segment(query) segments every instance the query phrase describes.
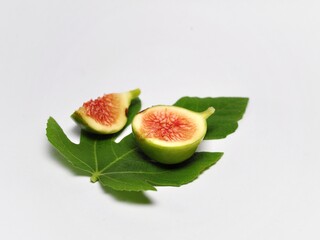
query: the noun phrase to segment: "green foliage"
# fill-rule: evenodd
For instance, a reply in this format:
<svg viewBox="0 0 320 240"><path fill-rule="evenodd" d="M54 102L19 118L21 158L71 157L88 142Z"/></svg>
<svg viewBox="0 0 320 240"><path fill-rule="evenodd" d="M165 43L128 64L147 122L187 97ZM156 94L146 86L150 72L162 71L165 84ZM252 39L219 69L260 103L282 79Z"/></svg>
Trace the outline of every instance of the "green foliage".
<svg viewBox="0 0 320 240"><path fill-rule="evenodd" d="M233 98L227 97L213 98L183 97L177 101L174 105L198 112L202 112L211 106L215 108L215 113L207 119L208 129L205 138L206 140L215 139L221 139L232 133L236 130L238 126L238 122L243 116L245 112L248 102L249 98Z"/></svg>
<svg viewBox="0 0 320 240"><path fill-rule="evenodd" d="M114 142L120 133L102 136L88 133L82 130L79 144L71 142L59 125L51 116L47 124L47 137L50 142L64 157L72 166L83 171L94 182L98 181L104 186L110 187L116 190L135 191L156 190L155 186L180 186L193 181L205 170L217 162L222 157L223 153L205 152L196 152L190 159L183 163L172 166L164 165L154 162L143 154L137 146L132 134L127 135L118 143ZM211 105L216 108L216 113L208 119L208 132L206 139L222 138L236 130L237 126L237 120L241 119L244 112L248 100L244 98L181 98L175 105L191 109L197 111L201 111ZM128 121L127 126L131 123L133 116L140 110L141 104L139 99L133 101L129 110ZM237 107L241 109L232 109Z"/></svg>

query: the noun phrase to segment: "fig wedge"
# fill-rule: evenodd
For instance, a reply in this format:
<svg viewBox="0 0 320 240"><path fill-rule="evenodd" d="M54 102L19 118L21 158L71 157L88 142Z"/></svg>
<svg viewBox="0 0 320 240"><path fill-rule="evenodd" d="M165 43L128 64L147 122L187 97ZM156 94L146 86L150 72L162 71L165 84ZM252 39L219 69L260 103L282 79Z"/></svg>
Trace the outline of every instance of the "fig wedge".
<svg viewBox="0 0 320 240"><path fill-rule="evenodd" d="M74 112L71 116L75 121L78 124L84 129L90 132L98 134L112 134L117 132L123 129L126 124L127 120L127 112L132 100L140 95L140 89L136 89L134 90L122 93L114 93L106 94L93 100L90 100L84 103L79 109Z"/></svg>

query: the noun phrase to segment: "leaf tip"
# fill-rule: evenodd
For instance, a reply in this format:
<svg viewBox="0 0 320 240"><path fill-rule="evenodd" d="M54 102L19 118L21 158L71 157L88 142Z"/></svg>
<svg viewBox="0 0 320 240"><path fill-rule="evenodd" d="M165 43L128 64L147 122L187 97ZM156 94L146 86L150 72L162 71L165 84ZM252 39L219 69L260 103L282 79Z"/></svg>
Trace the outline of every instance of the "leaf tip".
<svg viewBox="0 0 320 240"><path fill-rule="evenodd" d="M51 116L50 115L47 121L46 128L46 135L47 137L49 133L50 135L50 131L53 125L54 124L56 123L55 119Z"/></svg>

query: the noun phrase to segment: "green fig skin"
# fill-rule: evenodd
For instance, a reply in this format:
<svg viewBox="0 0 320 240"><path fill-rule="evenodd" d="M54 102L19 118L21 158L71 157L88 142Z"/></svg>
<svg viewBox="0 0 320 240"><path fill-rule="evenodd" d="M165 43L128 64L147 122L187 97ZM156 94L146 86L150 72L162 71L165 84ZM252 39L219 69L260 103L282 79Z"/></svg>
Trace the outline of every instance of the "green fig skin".
<svg viewBox="0 0 320 240"><path fill-rule="evenodd" d="M151 158L151 159L164 164L177 164L182 162L188 159L193 155L196 150L202 139L199 139L199 140L187 145L183 146L174 147L162 146L155 144L151 142L146 139L140 137L135 134L138 145L147 156Z"/></svg>
<svg viewBox="0 0 320 240"><path fill-rule="evenodd" d="M154 141L150 138L146 138L141 134L139 130L135 125L135 117L133 121L132 128L133 133L135 137L138 147L151 159L160 163L165 164L177 164L182 162L190 158L195 152L199 145L202 141L206 133L207 128L207 124L206 120L215 110L211 107L205 111L200 113L195 112L185 109L190 114L195 114L200 116L197 121L197 125L201 125L201 129L202 133L193 141L189 143L177 146L164 145ZM167 106L163 107L177 108L178 107Z"/></svg>
<svg viewBox="0 0 320 240"><path fill-rule="evenodd" d="M94 133L97 134L101 134L101 131L99 131L89 125L88 123L78 111L75 111L71 116L71 117L81 128L82 129L88 132ZM106 134L108 133L104 132L102 133Z"/></svg>

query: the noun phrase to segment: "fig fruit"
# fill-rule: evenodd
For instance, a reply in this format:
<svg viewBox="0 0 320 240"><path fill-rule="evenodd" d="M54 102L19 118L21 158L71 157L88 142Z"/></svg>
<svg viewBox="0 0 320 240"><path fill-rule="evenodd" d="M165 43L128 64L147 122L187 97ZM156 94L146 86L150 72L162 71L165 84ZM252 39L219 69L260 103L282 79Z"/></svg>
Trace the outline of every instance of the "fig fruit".
<svg viewBox="0 0 320 240"><path fill-rule="evenodd" d="M135 116L132 123L132 129L138 145L145 154L153 160L166 164L174 164L182 162L192 156L205 135L207 130L207 124L206 119L215 111L213 107L210 107L203 112L196 112L179 107L173 106L154 106L142 111Z"/></svg>
<svg viewBox="0 0 320 240"><path fill-rule="evenodd" d="M115 133L121 130L126 125L127 119L127 112L132 100L140 95L140 89L136 89L134 90L122 93L114 93L106 94L94 100L90 100L84 103L79 109L74 112L71 116L82 128L90 132L101 134L110 134Z"/></svg>

